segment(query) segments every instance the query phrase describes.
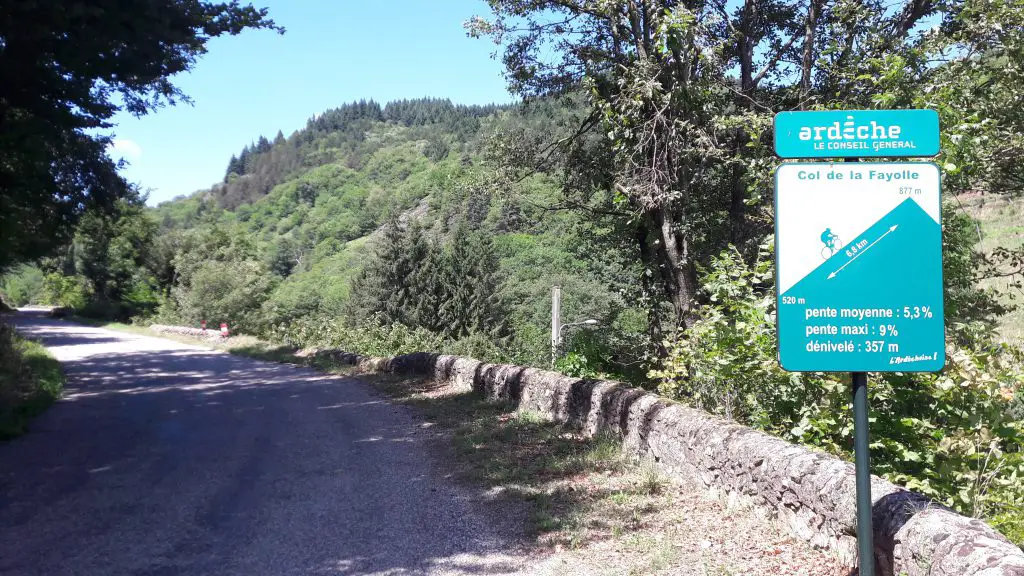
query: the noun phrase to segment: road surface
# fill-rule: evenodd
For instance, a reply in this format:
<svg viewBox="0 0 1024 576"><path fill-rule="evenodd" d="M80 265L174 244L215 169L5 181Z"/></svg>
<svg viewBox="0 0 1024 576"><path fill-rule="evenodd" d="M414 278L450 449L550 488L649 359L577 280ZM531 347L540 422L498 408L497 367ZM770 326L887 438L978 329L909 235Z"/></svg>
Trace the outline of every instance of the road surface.
<svg viewBox="0 0 1024 576"><path fill-rule="evenodd" d="M28 434L0 446L0 575L119 575L462 574L505 574L523 571L515 530L470 490L447 479L443 459L435 455L427 429L403 408L388 403L363 383L295 367L257 361L166 340L80 326L20 312L14 320L23 333L41 340L64 365L69 379L64 398L36 420Z"/></svg>

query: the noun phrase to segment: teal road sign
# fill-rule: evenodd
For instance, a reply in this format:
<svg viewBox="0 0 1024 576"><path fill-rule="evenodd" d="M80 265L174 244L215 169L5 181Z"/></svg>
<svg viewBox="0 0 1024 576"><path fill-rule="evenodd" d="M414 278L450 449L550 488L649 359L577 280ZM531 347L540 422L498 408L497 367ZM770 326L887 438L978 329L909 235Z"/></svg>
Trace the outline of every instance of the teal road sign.
<svg viewBox="0 0 1024 576"><path fill-rule="evenodd" d="M945 365L942 269L940 172L933 163L907 162L899 163L787 163L776 171L776 281L777 285L779 354L782 367L790 371L912 372L938 371Z"/></svg>
<svg viewBox="0 0 1024 576"><path fill-rule="evenodd" d="M934 110L850 110L840 111L783 112L776 115L774 125L775 147L776 154L783 158L887 157L931 157L939 153L939 116Z"/></svg>

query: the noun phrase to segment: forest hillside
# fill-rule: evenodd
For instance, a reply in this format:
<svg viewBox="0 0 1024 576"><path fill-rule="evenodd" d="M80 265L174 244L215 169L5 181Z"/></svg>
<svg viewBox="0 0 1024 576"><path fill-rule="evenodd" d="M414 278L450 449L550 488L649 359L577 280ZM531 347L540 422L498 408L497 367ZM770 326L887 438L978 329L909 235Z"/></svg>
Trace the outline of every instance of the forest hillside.
<svg viewBox="0 0 1024 576"><path fill-rule="evenodd" d="M318 114L291 136L259 137L227 162L224 181L208 189L162 204L149 213L159 226L157 242L171 258L172 282L157 288L159 303L154 312L170 323L226 322L240 330L261 334L297 329L305 320L346 318L354 325L395 322L463 345L521 363L546 364L549 360L550 293L553 285L562 285L566 321L596 319L603 328L590 329L593 340L636 339L637 347L619 346L614 360L619 366L640 368L646 326L643 308L630 306L640 297L639 269L629 246L616 241L612 228L617 224L599 211L613 206L609 199L593 199L594 213L571 210L561 197L557 177L539 170L525 177L508 178L494 160L506 134L538 139L554 126L570 126L583 111L575 99L545 101L521 108L458 106L446 100L424 99L386 103L360 101ZM423 293L437 294L435 302L419 297Z"/></svg>

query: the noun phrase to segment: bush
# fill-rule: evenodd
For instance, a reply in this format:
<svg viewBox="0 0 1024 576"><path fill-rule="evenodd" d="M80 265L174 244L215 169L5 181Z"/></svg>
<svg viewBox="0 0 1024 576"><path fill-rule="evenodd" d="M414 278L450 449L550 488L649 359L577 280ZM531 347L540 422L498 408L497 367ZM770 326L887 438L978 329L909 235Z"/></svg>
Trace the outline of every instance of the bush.
<svg viewBox="0 0 1024 576"><path fill-rule="evenodd" d="M473 358L495 363L512 363L513 361L502 341L496 341L490 337L479 332L475 332L456 340L442 345L442 351L449 354Z"/></svg>
<svg viewBox="0 0 1024 576"><path fill-rule="evenodd" d="M474 333L456 340L446 339L441 335L419 327L414 328L398 323L388 323L380 316L376 316L353 325L339 318L307 317L279 325L263 333L266 338L300 348L309 347L338 349L369 356L391 356L416 352L432 352L459 355L494 362L512 362L511 358L502 343L480 333Z"/></svg>
<svg viewBox="0 0 1024 576"><path fill-rule="evenodd" d="M40 344L20 338L9 324L0 322L0 440L23 434L30 419L40 413L60 396L63 385L63 373L59 364Z"/></svg>
<svg viewBox="0 0 1024 576"><path fill-rule="evenodd" d="M50 273L45 276L43 286L43 303L78 310L84 309L92 294L87 279L79 275L69 276L58 273Z"/></svg>
<svg viewBox="0 0 1024 576"><path fill-rule="evenodd" d="M423 351L443 351L444 341L441 336L422 328L412 328L396 323L390 324L374 321L369 321L357 327L348 329L335 341L334 347L352 351L369 356L391 356Z"/></svg>
<svg viewBox="0 0 1024 576"><path fill-rule="evenodd" d="M701 310L701 319L686 333L675 333L665 344L668 354L659 370L652 371L651 376L657 380L659 392L670 397L683 399L688 403L709 412L802 439L809 418L823 412L833 412L820 392L824 389L840 392L845 388L838 380L822 375L813 375L784 372L778 364L776 353L774 294L772 288L771 264L767 247L763 247L755 266L747 266L735 249L722 253L704 273L703 284L708 302Z"/></svg>
<svg viewBox="0 0 1024 576"><path fill-rule="evenodd" d="M374 317L360 323L356 326L350 326L342 319L315 317L306 317L286 324L281 324L264 332L267 338L276 341L281 341L295 347L333 348L369 356L388 356L425 351L442 352L445 343L441 336L420 328L412 328L396 323L386 323L379 317Z"/></svg>
<svg viewBox="0 0 1024 576"><path fill-rule="evenodd" d="M263 264L254 260L235 261L211 261L201 264L192 275L190 287L176 286L172 293L176 303L178 314L182 320L194 325L205 319L212 324L227 322L234 331L256 334L265 326L265 319L261 312L261 305L267 298L278 282L278 278L269 272Z"/></svg>
<svg viewBox="0 0 1024 576"><path fill-rule="evenodd" d="M563 336L565 341L555 368L565 374L577 377L614 379L646 387L650 381L647 376L653 359L649 336L646 332L646 321L638 318L637 309L625 309L618 314L610 325L603 323L595 327L578 328Z"/></svg>
<svg viewBox="0 0 1024 576"><path fill-rule="evenodd" d="M33 304L38 304L42 302L43 294L44 277L38 267L23 265L11 273L4 276L0 281L0 291L4 296L7 303L14 307L18 307Z"/></svg>

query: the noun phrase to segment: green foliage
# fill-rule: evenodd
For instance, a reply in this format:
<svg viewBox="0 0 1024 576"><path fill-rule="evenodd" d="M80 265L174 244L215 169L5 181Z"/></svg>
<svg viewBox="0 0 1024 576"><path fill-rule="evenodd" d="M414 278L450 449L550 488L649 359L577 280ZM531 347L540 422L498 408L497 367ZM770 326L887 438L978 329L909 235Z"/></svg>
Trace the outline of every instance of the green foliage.
<svg viewBox="0 0 1024 576"><path fill-rule="evenodd" d="M592 367L590 360L586 354L574 351L566 353L557 359L555 363L555 369L560 372L567 375L582 378L597 378L601 375Z"/></svg>
<svg viewBox="0 0 1024 576"><path fill-rule="evenodd" d="M46 275L44 279L42 303L79 310L84 309L91 297L91 293L88 280L83 277L75 275L66 275L54 272Z"/></svg>
<svg viewBox="0 0 1024 576"><path fill-rule="evenodd" d="M248 167L239 178L277 177L268 193L235 198L244 188L238 182L158 206L154 214L165 230L156 240L171 251L170 266L153 273L171 296L159 313L163 319L193 322L180 305L193 289L193 270L202 261L258 260L282 279L259 306L261 329L325 319L358 327L361 319L381 315L383 324L397 323L438 333L446 350L471 351L482 358L549 366L550 286L562 285L566 318L599 318L603 328L587 333L587 344L574 333L567 342L566 352L581 352L599 373L640 383L652 354L647 319L637 280L641 268L628 244L629 224L610 214L546 209L559 200L558 179L543 172L514 181L488 158L491 150L501 147L507 133L533 140L550 135L551 122L568 131L578 117L578 104L539 102L521 110L463 108L427 100L386 104L382 120L372 102L350 104L312 119L306 128L260 152L256 143L242 151ZM609 210L613 204L611 193L588 200L596 209ZM445 142L448 154L430 153L431 142ZM296 168L283 169L279 161L294 154Z"/></svg>
<svg viewBox="0 0 1024 576"><path fill-rule="evenodd" d="M557 370L568 375L579 377L613 379L647 387L650 383L648 372L653 359L644 321L631 322L636 311L628 310L616 317L612 325L576 328L563 337L566 341L555 364Z"/></svg>
<svg viewBox="0 0 1024 576"><path fill-rule="evenodd" d="M515 363L516 359L512 355L505 341L501 340L497 341L489 334L474 332L452 341L444 342L440 350L447 354L480 359L495 363Z"/></svg>
<svg viewBox="0 0 1024 576"><path fill-rule="evenodd" d="M388 356L425 351L440 351L444 348L443 340L439 335L422 328L412 328L398 323L388 322L379 316L362 319L358 324L350 325L341 319L318 317L305 317L294 322L272 327L265 333L275 341L284 342L296 347L330 348L353 352L369 356Z"/></svg>
<svg viewBox="0 0 1024 576"><path fill-rule="evenodd" d="M956 54L947 64L932 69L929 85L923 90L912 90L916 106L924 105L938 110L942 127L943 164L946 170L946 183L955 189L984 191L998 193L1020 193L1024 188L1024 167L1018 160L1024 152L1024 111L1019 105L1024 68L1024 7L1019 0L961 0L949 10L940 30L928 37L925 46L932 53Z"/></svg>
<svg viewBox="0 0 1024 576"><path fill-rule="evenodd" d="M448 339L457 339L480 333L499 337L505 332L502 303L499 296L498 260L489 237L480 232L470 233L463 223L458 226L449 242L443 246L427 239L418 223L406 227L393 218L384 228L372 258L353 287L355 318L365 318L379 315L387 321L430 330Z"/></svg>
<svg viewBox="0 0 1024 576"><path fill-rule="evenodd" d="M133 316L152 314L162 296L160 280L167 275L167 245L156 238L157 226L145 211L140 197L118 200L110 211L92 210L81 216L71 243L59 257L43 259L39 266L47 272L38 301L73 308L80 314L97 318L123 320Z"/></svg>
<svg viewBox="0 0 1024 576"><path fill-rule="evenodd" d="M1008 403L1024 383L1021 370L1024 360L1019 350L996 344L973 352L953 345L948 351L949 359L945 370L937 375L888 375L871 391L875 415L873 457L877 452L880 471L895 481L931 496L971 516L1002 519L1001 523L1012 528L1019 536L1024 528L1024 508L1020 507L1024 493L1024 455L1021 450L1024 433L1024 421L1015 420Z"/></svg>
<svg viewBox="0 0 1024 576"><path fill-rule="evenodd" d="M483 231L471 233L464 224L460 224L456 229L445 253L433 259L438 265L430 276L437 285L437 289L428 284L423 292L438 294L436 312L443 334L456 338L463 338L475 333L485 333L500 337L506 330L503 320L506 313L499 292L498 261L490 235ZM431 315L431 311L421 312L420 316Z"/></svg>
<svg viewBox="0 0 1024 576"><path fill-rule="evenodd" d="M0 278L0 290L8 304L17 307L33 304L43 304L44 274L37 266L22 265Z"/></svg>
<svg viewBox="0 0 1024 576"><path fill-rule="evenodd" d="M8 323L0 322L0 440L11 438L24 432L30 420L59 398L64 384L64 375L59 363L39 344L19 337Z"/></svg>
<svg viewBox="0 0 1024 576"><path fill-rule="evenodd" d="M193 322L197 270L202 262L257 260L281 279L263 300L253 303L261 330L326 318L359 326L359 320L381 315L383 325L399 324L431 331L458 350L478 352L488 358L510 358L547 363L548 353L525 353L526 348L546 349L546 312L513 315L509 307L509 277L519 273L521 263L504 258L505 249L492 226L514 226L512 219L523 221L524 209L506 206L526 204L511 198L505 202L505 218L498 218L493 170L479 162L477 139L497 107L456 107L445 101L420 100L389 103L382 111L372 102L355 103L320 115L291 137L278 139L268 148L255 142L235 158L228 185L159 206L154 215L164 228L156 241L172 255L157 258L167 266L152 266L159 285L170 297L158 312L161 318ZM607 301L610 288L595 278L579 289L581 296ZM571 246L565 223L549 226L537 220L535 234L561 237ZM551 182L530 182L530 194L550 194ZM272 188L261 194L244 181L263 179ZM536 308L537 302L525 297L515 302L516 309ZM507 337L530 333L531 345L523 346ZM444 142L449 153L430 152L430 143ZM550 286L536 286L543 305ZM534 263L532 273L544 274L547 263ZM557 215L561 221L579 221L575 215Z"/></svg>
<svg viewBox="0 0 1024 576"><path fill-rule="evenodd" d="M277 283L276 277L270 273L261 262L254 260L231 260L223 262L215 261L201 263L189 273L190 289L177 287L171 292L177 306L178 316L192 326L204 320L212 326L225 322L234 330L249 333L258 333L266 323L261 311L260 304L265 301Z"/></svg>
<svg viewBox="0 0 1024 576"><path fill-rule="evenodd" d="M85 214L77 227L67 264L73 264L76 273L90 282L90 300L82 310L83 314L99 318L124 320L132 316L152 313L158 302L157 280L152 266L153 256L150 251L154 243L157 227L145 212L141 201L130 202L121 200L112 214L90 212Z"/></svg>
<svg viewBox="0 0 1024 576"><path fill-rule="evenodd" d="M784 372L778 365L776 355L774 294L771 289L772 271L768 248L764 246L755 266L747 266L735 249L723 252L705 272L702 282L709 304L702 308L700 320L687 332L675 334L666 344L668 352L663 369L651 371L651 376L659 380L659 391L670 397L685 398L694 405L707 411L742 421L789 430L800 421L803 410L812 411L817 403L809 394L815 393L800 384L801 376Z"/></svg>
<svg viewBox="0 0 1024 576"><path fill-rule="evenodd" d="M969 347L986 339L995 327L999 318L1009 312L1010 308L1002 303L994 290L980 289L978 280L987 276L1000 274L1001 262L993 262L991 256L978 251L978 223L952 206L947 206L943 217L943 273L945 285L945 306L947 317L956 320L950 324L950 335L960 343Z"/></svg>

